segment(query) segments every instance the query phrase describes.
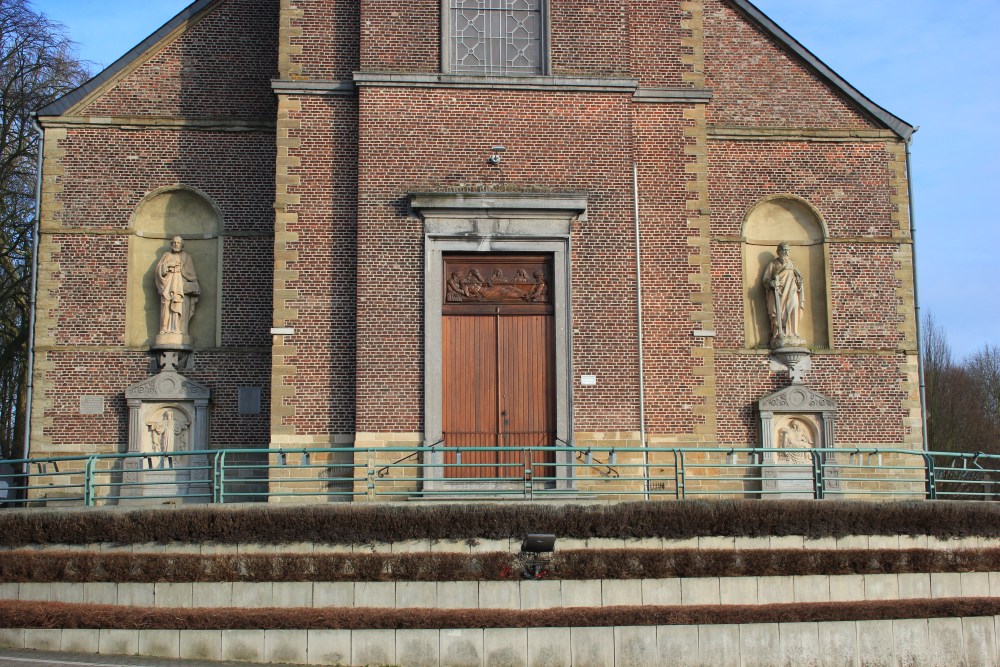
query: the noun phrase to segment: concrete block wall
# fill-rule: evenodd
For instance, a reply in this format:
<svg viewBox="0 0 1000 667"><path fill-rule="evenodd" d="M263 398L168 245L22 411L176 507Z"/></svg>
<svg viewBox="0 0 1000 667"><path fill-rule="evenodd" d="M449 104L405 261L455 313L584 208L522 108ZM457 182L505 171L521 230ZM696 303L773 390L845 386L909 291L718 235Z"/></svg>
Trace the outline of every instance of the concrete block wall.
<svg viewBox="0 0 1000 667"><path fill-rule="evenodd" d="M997 665L1000 616L909 620L763 624L562 628L491 628L436 630L231 630L199 631L161 630L0 630L0 646L8 648L206 660L219 660L322 665L387 665L472 667L588 665L598 667L673 665L678 667L764 665L928 665L985 667Z"/></svg>
<svg viewBox="0 0 1000 667"><path fill-rule="evenodd" d="M264 582L122 583L100 582L74 583L0 583L0 600L36 601L165 608L303 608L346 607L406 609L489 609L524 610L566 607L748 605L823 602L1000 597L1000 572L927 573L737 577L709 577L674 579L633 579L419 582Z"/></svg>
<svg viewBox="0 0 1000 667"><path fill-rule="evenodd" d="M600 627L309 630L305 629L168 630L0 628L0 648L190 659L304 664L470 666L619 665L859 665L998 665L1000 617L978 617L821 622L666 625ZM893 574L714 577L632 580L573 580L392 582L165 582L0 583L0 603L14 600L163 608L343 608L535 610L567 607L760 605L887 600L1000 597L1000 572L920 572ZM975 537L949 541L923 536L858 536L813 540L798 536L762 538L705 537L686 540L558 540L557 549L661 548L666 549L974 549L1000 546L1000 540ZM519 550L518 539L471 541L416 541L349 546L306 543L281 545L157 544L75 546L69 550L80 553L319 554L327 552L386 553L481 553ZM68 547L34 546L33 551L65 551ZM7 550L4 557L16 558L17 550Z"/></svg>

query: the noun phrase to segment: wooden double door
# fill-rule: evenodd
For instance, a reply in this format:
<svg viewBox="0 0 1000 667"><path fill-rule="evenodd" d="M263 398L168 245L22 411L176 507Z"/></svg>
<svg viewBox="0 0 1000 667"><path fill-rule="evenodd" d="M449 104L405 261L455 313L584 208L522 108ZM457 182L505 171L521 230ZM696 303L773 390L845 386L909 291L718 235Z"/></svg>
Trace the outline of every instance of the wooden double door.
<svg viewBox="0 0 1000 667"><path fill-rule="evenodd" d="M550 255L445 255L442 314L443 428L446 447L496 448L445 454L447 478L523 478L527 462L532 462L535 477L552 476L552 452L528 452L527 447L552 447L555 443L555 336Z"/></svg>

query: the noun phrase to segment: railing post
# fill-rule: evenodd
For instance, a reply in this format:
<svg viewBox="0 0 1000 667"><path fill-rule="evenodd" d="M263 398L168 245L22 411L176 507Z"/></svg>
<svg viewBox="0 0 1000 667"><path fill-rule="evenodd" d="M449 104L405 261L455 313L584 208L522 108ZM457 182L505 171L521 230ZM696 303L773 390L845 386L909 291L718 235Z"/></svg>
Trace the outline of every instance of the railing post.
<svg viewBox="0 0 1000 667"><path fill-rule="evenodd" d="M523 473L524 497L529 500L532 500L533 482L533 464L530 450L527 448L522 449L523 462Z"/></svg>
<svg viewBox="0 0 1000 667"><path fill-rule="evenodd" d="M825 498L825 484L823 462L822 458L823 454L814 450L810 452L813 464L814 499L821 500Z"/></svg>
<svg viewBox="0 0 1000 667"><path fill-rule="evenodd" d="M376 479L375 462L376 454L374 449L369 449L367 453L366 474L366 500L370 502L375 502L377 490L376 487Z"/></svg>
<svg viewBox="0 0 1000 667"><path fill-rule="evenodd" d="M93 480L95 457L91 456L86 459L85 466L84 493L84 503L86 507L93 507L95 503L93 484Z"/></svg>
<svg viewBox="0 0 1000 667"><path fill-rule="evenodd" d="M213 462L212 487L213 503L220 504L224 503L224 458L227 451L221 450L215 454Z"/></svg>
<svg viewBox="0 0 1000 667"><path fill-rule="evenodd" d="M924 452L922 455L925 463L925 490L926 500L937 500L936 477L936 465L932 456Z"/></svg>
<svg viewBox="0 0 1000 667"><path fill-rule="evenodd" d="M684 454L683 450L675 450L675 486L677 499L685 499L685 469Z"/></svg>

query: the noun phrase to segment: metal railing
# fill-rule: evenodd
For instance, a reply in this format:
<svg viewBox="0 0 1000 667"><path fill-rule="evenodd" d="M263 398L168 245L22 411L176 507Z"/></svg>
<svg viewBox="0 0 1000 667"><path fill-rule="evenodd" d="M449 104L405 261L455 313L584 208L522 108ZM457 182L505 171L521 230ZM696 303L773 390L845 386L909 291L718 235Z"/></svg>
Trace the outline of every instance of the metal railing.
<svg viewBox="0 0 1000 667"><path fill-rule="evenodd" d="M353 502L400 501L414 497L448 499L542 499L547 497L599 499L784 498L866 498L1000 500L1000 456L980 453L924 452L896 449L810 449L610 447L448 447L439 442L427 447L279 449L230 449L175 453L126 453L25 459L0 462L0 506L67 505L89 506L139 503L199 502L212 503L267 501Z"/></svg>

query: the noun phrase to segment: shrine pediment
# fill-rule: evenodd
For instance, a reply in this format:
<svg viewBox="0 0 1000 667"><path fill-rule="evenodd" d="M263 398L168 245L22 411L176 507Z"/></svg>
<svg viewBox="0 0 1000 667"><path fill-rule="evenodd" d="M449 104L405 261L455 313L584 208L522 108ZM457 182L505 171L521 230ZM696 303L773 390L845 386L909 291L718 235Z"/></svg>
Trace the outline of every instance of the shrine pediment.
<svg viewBox="0 0 1000 667"><path fill-rule="evenodd" d="M129 387L125 392L126 400L148 400L167 401L190 400L209 400L211 396L210 389L175 372L165 371Z"/></svg>
<svg viewBox="0 0 1000 667"><path fill-rule="evenodd" d="M835 401L822 394L802 385L793 385L762 398L758 403L758 408L761 413L788 412L804 412L817 413L836 412L837 406Z"/></svg>

